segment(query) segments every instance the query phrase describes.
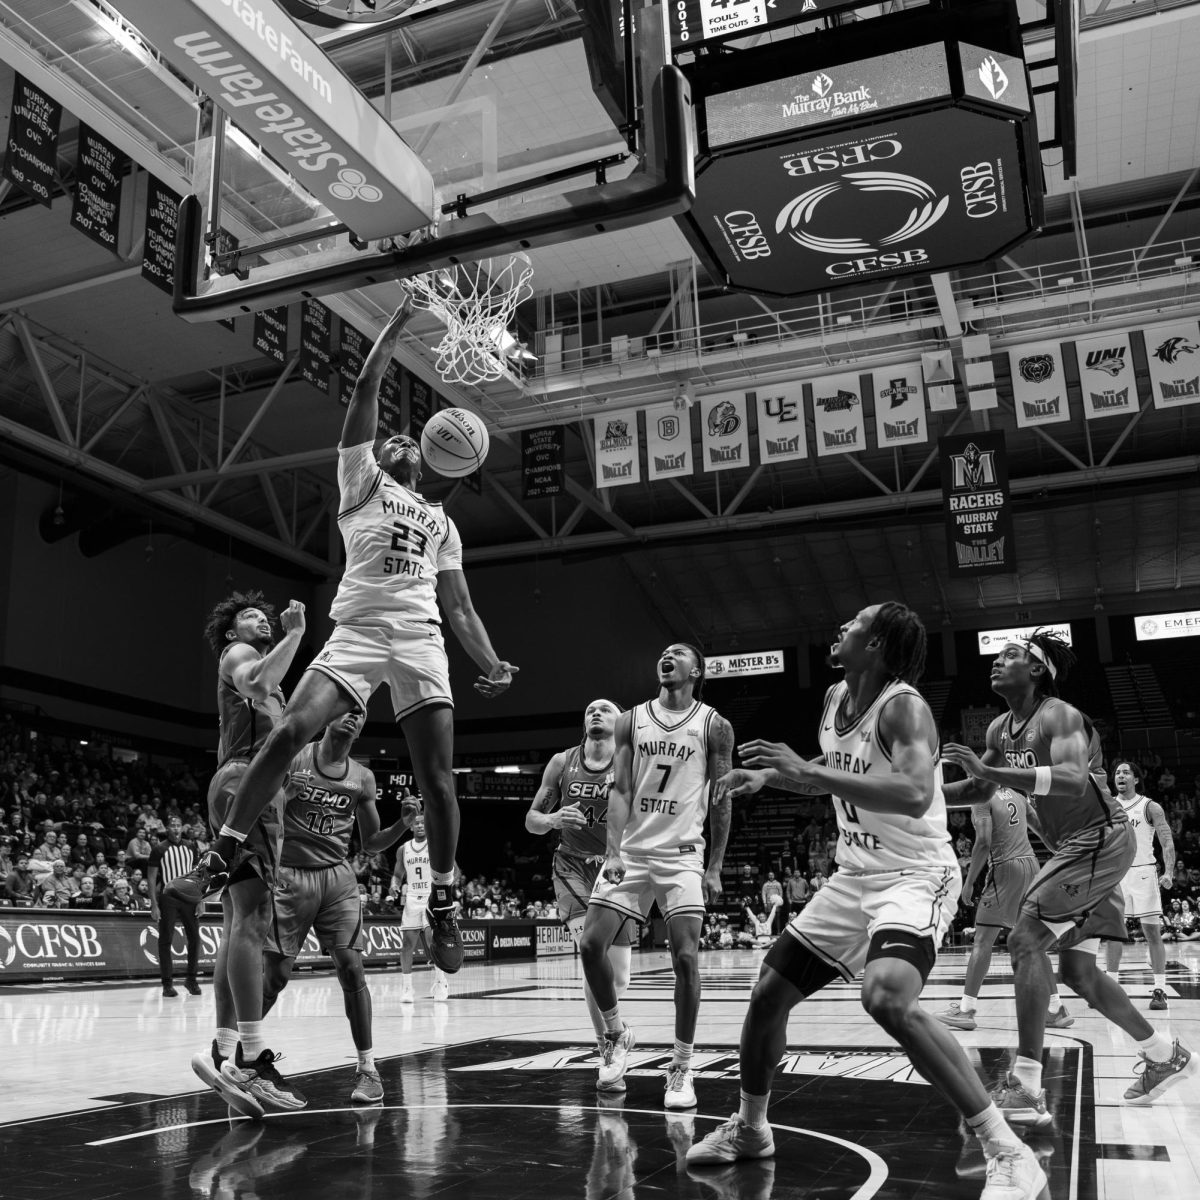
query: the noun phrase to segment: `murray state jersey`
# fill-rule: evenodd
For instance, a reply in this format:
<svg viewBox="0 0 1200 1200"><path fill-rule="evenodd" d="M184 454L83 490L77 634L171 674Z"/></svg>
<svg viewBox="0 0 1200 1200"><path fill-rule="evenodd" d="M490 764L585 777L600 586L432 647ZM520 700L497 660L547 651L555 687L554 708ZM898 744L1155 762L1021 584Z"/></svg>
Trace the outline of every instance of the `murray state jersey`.
<svg viewBox="0 0 1200 1200"><path fill-rule="evenodd" d="M336 622L383 616L407 620L441 622L435 593L438 571L462 569L462 546L455 524L444 514L441 504L431 502L396 482L379 468L370 443L339 449L338 477L341 497L338 522L346 551L346 565L330 614Z"/></svg>
<svg viewBox="0 0 1200 1200"><path fill-rule="evenodd" d="M709 802L708 736L716 711L698 700L685 712L667 710L655 699L637 706L631 714L632 784L630 811L619 850L623 857L662 858L691 854L702 855L704 850L702 829Z"/></svg>
<svg viewBox="0 0 1200 1200"><path fill-rule="evenodd" d="M1028 803L1023 793L1004 787L998 787L987 803L991 819L992 833L988 851L990 864L994 865L1018 859L1035 857L1028 835Z"/></svg>
<svg viewBox="0 0 1200 1200"><path fill-rule="evenodd" d="M607 817L609 791L614 778L611 761L597 770L590 769L584 761L583 746L577 746L568 751L559 784L559 802L551 809L578 803L588 825L582 827L564 826L560 832L559 853L581 858L606 855Z"/></svg>
<svg viewBox="0 0 1200 1200"><path fill-rule="evenodd" d="M403 843L399 851L404 867L407 890L405 901L406 908L413 911L422 910L427 907L432 885L432 872L428 844L425 840L418 842L414 839Z"/></svg>
<svg viewBox="0 0 1200 1200"><path fill-rule="evenodd" d="M1117 799L1134 830L1137 848L1132 867L1155 866L1154 844L1154 827L1147 810L1150 799L1144 795L1136 794L1132 801L1127 804L1119 796Z"/></svg>
<svg viewBox="0 0 1200 1200"><path fill-rule="evenodd" d="M319 768L316 755L318 743L310 743L292 760L292 775L305 777L307 781L299 791L289 795L284 811L284 838L281 861L284 866L312 869L335 865L347 859L358 806L368 791L372 777L367 768L349 759L340 778L327 775Z"/></svg>
<svg viewBox="0 0 1200 1200"><path fill-rule="evenodd" d="M278 687L263 701L245 697L219 674L217 698L220 728L218 756L218 766L233 758L250 758L260 749L267 736L284 712L284 695ZM237 643L231 643L222 651L221 658ZM255 651L259 658L263 657L259 651Z"/></svg>
<svg viewBox="0 0 1200 1200"><path fill-rule="evenodd" d="M855 872L893 871L918 867L958 867L948 829L940 762L935 766L933 799L922 817L864 811L834 794L834 807L840 836L835 858L840 867ZM828 691L821 721L820 745L827 767L859 775L875 771L877 776L891 773L891 748L880 735L879 719L888 701L900 695L920 696L916 689L896 679L886 684L870 706L848 722L840 712L849 692L844 680Z"/></svg>
<svg viewBox="0 0 1200 1200"><path fill-rule="evenodd" d="M1066 838L1087 829L1113 826L1127 822L1124 811L1109 793L1103 777L1102 756L1099 739L1089 721L1084 718L1089 740L1089 781L1080 797L1029 797L1030 816L1034 829L1051 850L1057 849ZM1051 766L1051 737L1044 730L1044 718L1065 702L1055 697L1045 697L1022 724L1015 724L1012 712L999 718L993 728L997 730L996 741L1005 767L1031 769Z"/></svg>

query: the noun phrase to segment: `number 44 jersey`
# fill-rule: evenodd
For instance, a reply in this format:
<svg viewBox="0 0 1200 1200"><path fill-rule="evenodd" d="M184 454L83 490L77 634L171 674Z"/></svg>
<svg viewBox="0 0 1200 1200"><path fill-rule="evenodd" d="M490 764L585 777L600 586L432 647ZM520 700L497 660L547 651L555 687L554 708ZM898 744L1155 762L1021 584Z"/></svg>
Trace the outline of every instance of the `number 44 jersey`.
<svg viewBox="0 0 1200 1200"><path fill-rule="evenodd" d="M312 869L335 865L347 859L358 806L372 778L368 769L351 759L346 762L344 776L332 777L323 773L315 760L319 743L310 743L293 759L284 814L284 838L281 862L284 866Z"/></svg>

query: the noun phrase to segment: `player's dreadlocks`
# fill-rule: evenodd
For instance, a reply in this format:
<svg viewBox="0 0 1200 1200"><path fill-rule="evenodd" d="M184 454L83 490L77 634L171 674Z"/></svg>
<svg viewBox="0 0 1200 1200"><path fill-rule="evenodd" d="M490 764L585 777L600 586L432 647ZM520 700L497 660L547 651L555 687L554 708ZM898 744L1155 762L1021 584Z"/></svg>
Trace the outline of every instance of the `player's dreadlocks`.
<svg viewBox="0 0 1200 1200"><path fill-rule="evenodd" d="M918 615L900 602L886 602L881 605L872 622L869 636L880 641L883 662L890 676L913 685L919 681L925 667L927 641L925 628Z"/></svg>
<svg viewBox="0 0 1200 1200"><path fill-rule="evenodd" d="M250 608L255 608L263 612L272 626L276 626L276 613L274 607L266 602L262 592L255 590L246 592L233 592L211 610L204 628L204 636L218 659L229 643L226 634L234 628L238 614Z"/></svg>
<svg viewBox="0 0 1200 1200"><path fill-rule="evenodd" d="M1031 634L1025 643L1028 656L1044 665L1045 669L1036 678L1036 690L1045 695L1059 696L1058 683L1066 678L1077 659L1064 639L1052 631L1040 628Z"/></svg>
<svg viewBox="0 0 1200 1200"><path fill-rule="evenodd" d="M689 643L680 642L676 643L686 648L696 659L700 674L693 687L693 700L700 701L705 680L706 666L705 657L701 650L694 645Z"/></svg>

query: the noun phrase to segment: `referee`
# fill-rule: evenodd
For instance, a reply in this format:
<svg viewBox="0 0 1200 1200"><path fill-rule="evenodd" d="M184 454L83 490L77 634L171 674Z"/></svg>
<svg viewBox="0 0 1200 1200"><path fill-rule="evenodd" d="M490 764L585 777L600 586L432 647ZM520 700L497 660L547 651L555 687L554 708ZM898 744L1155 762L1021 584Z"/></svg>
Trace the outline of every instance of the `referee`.
<svg viewBox="0 0 1200 1200"><path fill-rule="evenodd" d="M199 943L199 906L183 904L163 893L163 887L174 879L191 871L195 865L196 857L194 849L182 841L182 822L177 816L168 821L166 837L153 848L148 861L147 874L152 918L158 925L158 952L163 996L173 997L178 994L173 984L172 940L177 921L183 925L187 941L187 972L185 987L190 994L199 995L201 990L197 978Z"/></svg>

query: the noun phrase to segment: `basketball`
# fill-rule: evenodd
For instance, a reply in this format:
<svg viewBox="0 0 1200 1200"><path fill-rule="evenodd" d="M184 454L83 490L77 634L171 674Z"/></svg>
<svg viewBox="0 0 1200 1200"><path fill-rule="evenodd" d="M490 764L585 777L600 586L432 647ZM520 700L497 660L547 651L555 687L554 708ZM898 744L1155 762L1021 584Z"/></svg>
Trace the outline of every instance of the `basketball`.
<svg viewBox="0 0 1200 1200"><path fill-rule="evenodd" d="M461 408L452 408L435 413L423 428L420 441L424 462L435 472L448 478L460 478L473 474L483 463L489 451L489 436L481 420L471 413Z"/></svg>

